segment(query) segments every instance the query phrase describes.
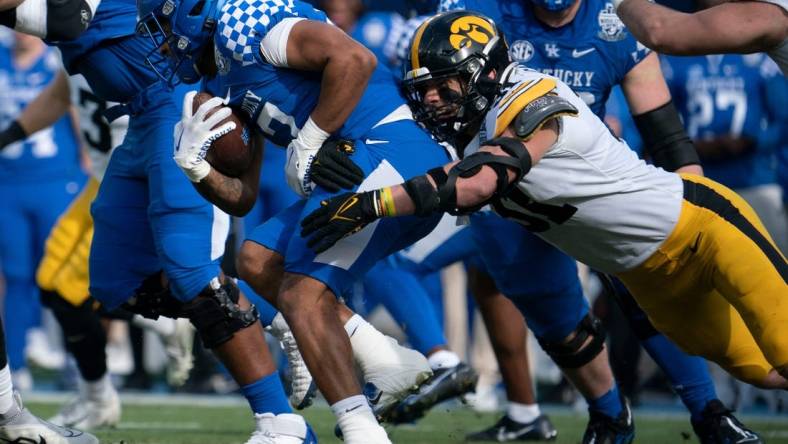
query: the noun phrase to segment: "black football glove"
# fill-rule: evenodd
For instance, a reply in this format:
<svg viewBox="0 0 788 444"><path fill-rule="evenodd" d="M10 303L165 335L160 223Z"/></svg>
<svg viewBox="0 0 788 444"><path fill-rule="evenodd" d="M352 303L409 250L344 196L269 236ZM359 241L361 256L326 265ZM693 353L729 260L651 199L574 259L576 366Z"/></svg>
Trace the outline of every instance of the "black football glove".
<svg viewBox="0 0 788 444"><path fill-rule="evenodd" d="M364 178L364 173L349 157L354 151L354 146L351 141L343 140L328 140L321 147L315 156L310 166L310 179L316 184L331 192L336 192L342 189L351 189L362 182Z"/></svg>
<svg viewBox="0 0 788 444"><path fill-rule="evenodd" d="M15 120L2 131L0 131L0 151L2 151L6 146L18 141L25 139L27 135L24 130L18 122Z"/></svg>
<svg viewBox="0 0 788 444"><path fill-rule="evenodd" d="M328 249L341 239L359 231L367 225L380 217L375 208L375 191L359 193L346 193L321 201L321 207L315 210L304 218L301 223L301 236L305 238L311 235L307 242L307 246L313 249L318 254Z"/></svg>

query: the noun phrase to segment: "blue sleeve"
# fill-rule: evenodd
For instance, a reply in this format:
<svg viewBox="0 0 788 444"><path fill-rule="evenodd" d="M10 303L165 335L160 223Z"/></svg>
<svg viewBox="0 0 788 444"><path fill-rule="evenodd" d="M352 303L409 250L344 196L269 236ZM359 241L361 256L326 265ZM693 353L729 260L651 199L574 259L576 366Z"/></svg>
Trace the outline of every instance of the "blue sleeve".
<svg viewBox="0 0 788 444"><path fill-rule="evenodd" d="M259 44L268 32L285 18L295 17L321 21L327 21L325 14L315 9L306 2L282 0L230 0L222 6L218 21L216 35L217 46L222 53L245 66L254 63L259 57Z"/></svg>
<svg viewBox="0 0 788 444"><path fill-rule="evenodd" d="M641 43L637 41L633 35L627 31L623 40L616 43L617 51L619 51L619 57L616 59L621 62L620 69L622 80L625 75L644 59L652 51Z"/></svg>

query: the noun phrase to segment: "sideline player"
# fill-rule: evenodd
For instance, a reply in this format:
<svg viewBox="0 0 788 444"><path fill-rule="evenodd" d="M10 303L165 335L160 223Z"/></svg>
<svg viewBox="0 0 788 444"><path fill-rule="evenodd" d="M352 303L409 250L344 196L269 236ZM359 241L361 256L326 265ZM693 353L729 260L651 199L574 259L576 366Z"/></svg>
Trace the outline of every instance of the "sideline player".
<svg viewBox="0 0 788 444"><path fill-rule="evenodd" d="M697 55L727 53L742 53L765 52L778 64L784 75L788 75L788 0L729 1L694 13L685 13L645 0L612 0L616 7L616 13L640 42L660 53L675 55Z"/></svg>
<svg viewBox="0 0 788 444"><path fill-rule="evenodd" d="M439 164L447 158L445 151L416 125L388 70L375 66L374 55L327 22L324 14L301 2L247 1L239 0L218 5L208 1L198 16L189 14L195 3L188 1L176 2L172 9L169 2L155 1L141 3L140 18L162 45L173 39L188 41L188 48L165 48L174 67L179 66L179 78L192 83L205 76L204 89L218 97L229 96L229 103L245 111L245 117L274 143L289 148L289 183L298 191L312 196L291 206L251 233L239 256L239 275L262 295L277 295L277 305L290 325L316 383L332 407L347 443L389 443L353 375L350 344L354 355L387 352L395 359L373 379L382 398L375 403L400 399L432 373L425 358L414 351L407 354L380 334L365 341L357 336L371 329L359 316L352 316L335 300L378 260L427 234L440 218L414 219L369 228L362 243L346 245L317 258L294 231L298 220L331 193L322 187L313 188L309 175L312 157L331 134L354 141L354 161L363 171L361 189L394 182L423 166ZM199 111L193 116L185 115L177 132L184 134L176 149L176 158L200 192L223 208L240 214L248 210L246 189L256 190L258 177L250 177L254 182L224 177L204 161L204 146L224 128L199 134L200 128L211 129ZM216 22L215 31L190 23ZM397 360L408 367L396 369ZM218 51L203 51L215 45Z"/></svg>
<svg viewBox="0 0 788 444"><path fill-rule="evenodd" d="M474 136L486 122L487 134L497 138L482 144L478 154L467 151L464 160L407 181L405 186L347 194L324 201L322 207L304 220L302 235L311 236L308 244L318 252L380 217L408 214L432 214L436 211L471 212L489 201L496 209L591 266L622 278L657 327L688 351L713 359L741 380L766 388L788 387L788 345L782 332L788 320L777 299L786 292L787 264L750 208L734 193L708 179L692 175L679 176L645 164L614 136L577 96L560 80L513 65L501 73L485 63L492 39L502 38L489 19L462 12L439 15L419 30L429 34L422 41L443 44L451 39L460 47L477 46L459 66L425 67L419 61L436 49L426 44L413 52L412 95L430 124ZM458 31L470 22L488 44L476 46L469 35ZM490 118L473 121L473 109L491 110Z"/></svg>

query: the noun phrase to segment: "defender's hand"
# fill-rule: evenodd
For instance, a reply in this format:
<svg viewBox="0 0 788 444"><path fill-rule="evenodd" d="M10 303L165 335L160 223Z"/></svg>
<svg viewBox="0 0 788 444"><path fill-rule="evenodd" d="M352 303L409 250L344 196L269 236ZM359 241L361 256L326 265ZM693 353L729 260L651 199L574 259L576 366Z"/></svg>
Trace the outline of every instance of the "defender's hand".
<svg viewBox="0 0 788 444"><path fill-rule="evenodd" d="M224 104L223 98L215 97L201 104L197 111L192 114L192 103L197 91L191 91L185 95L184 100L181 121L176 124L174 132L174 160L192 182L199 182L209 174L211 167L205 159L206 154L212 142L227 133L235 129L235 123L230 120L217 128L213 128L232 113L230 107L223 107L206 117L209 111Z"/></svg>
<svg viewBox="0 0 788 444"><path fill-rule="evenodd" d="M314 158L310 168L310 176L312 181L331 192L336 192L342 189L351 189L356 185L360 185L364 178L364 172L350 159L350 155L354 152L354 145L352 141L344 140L329 140L324 143Z"/></svg>
<svg viewBox="0 0 788 444"><path fill-rule="evenodd" d="M367 225L380 217L377 212L375 204L374 191L361 193L345 193L322 201L320 207L305 217L301 223L302 228L301 236L305 238L311 235L307 242L307 246L313 249L318 254L332 247L337 241L362 229Z"/></svg>

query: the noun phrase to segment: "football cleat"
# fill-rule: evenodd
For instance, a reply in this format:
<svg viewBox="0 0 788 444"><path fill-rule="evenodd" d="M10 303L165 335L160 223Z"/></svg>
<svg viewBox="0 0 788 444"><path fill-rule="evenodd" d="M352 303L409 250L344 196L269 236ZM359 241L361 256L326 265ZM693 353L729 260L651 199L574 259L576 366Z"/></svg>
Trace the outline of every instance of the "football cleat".
<svg viewBox="0 0 788 444"><path fill-rule="evenodd" d="M4 414L0 415L0 443L17 444L99 444L98 438L90 434L50 423L37 417L24 407L18 392L14 392L14 402L10 410Z"/></svg>
<svg viewBox="0 0 788 444"><path fill-rule="evenodd" d="M188 378L194 362L193 349L195 330L189 319L183 318L175 319L175 328L172 334L161 337L168 358L166 375L168 383L172 386L179 387L183 385Z"/></svg>
<svg viewBox="0 0 788 444"><path fill-rule="evenodd" d="M474 390L478 379L478 374L465 363L460 363L454 367L440 368L434 371L433 375L420 386L417 392L409 395L403 400L398 405L391 413L388 418L389 422L395 424L412 422L424 416L433 406L446 400L461 396Z"/></svg>
<svg viewBox="0 0 788 444"><path fill-rule="evenodd" d="M557 435L557 431L546 415L542 414L533 421L526 423L521 423L513 420L506 416L502 417L496 424L489 428L466 436L466 441L473 442L485 441L500 442L535 441L550 441L555 439Z"/></svg>
<svg viewBox="0 0 788 444"><path fill-rule="evenodd" d="M582 444L631 444L634 440L635 432L635 428L630 407L628 401L622 397L623 410L617 418L612 418L596 411L590 411L590 419L583 437Z"/></svg>
<svg viewBox="0 0 788 444"><path fill-rule="evenodd" d="M87 395L84 390L80 390L79 395L65 404L54 417L50 418L50 422L61 426L74 427L80 429L90 430L102 427L115 426L119 422L121 414L121 403L117 392L114 387L110 387L101 398L92 398Z"/></svg>
<svg viewBox="0 0 788 444"><path fill-rule="evenodd" d="M282 314L278 313L267 330L279 340L281 347L285 353L290 371L291 389L289 400L292 406L299 410L303 409L311 405L315 396L317 391L317 387L313 380L312 376L301 355L294 337Z"/></svg>
<svg viewBox="0 0 788 444"><path fill-rule="evenodd" d="M368 323L364 323L354 332L350 338L354 356L362 372L365 383L364 392L369 401L378 420L382 422L388 420L388 416L404 398L418 389L433 373L427 360L422 354L414 350L399 345L396 340L381 333Z"/></svg>
<svg viewBox="0 0 788 444"><path fill-rule="evenodd" d="M731 410L725 407L721 401L715 399L708 402L701 414L704 417L699 421L692 421L692 425L695 432L699 439L701 444L758 444L763 443L759 435L746 427L733 415Z"/></svg>
<svg viewBox="0 0 788 444"><path fill-rule="evenodd" d="M255 414L256 428L250 438L245 444L317 444L317 437L312 429L300 415L286 413L277 415L270 413Z"/></svg>

